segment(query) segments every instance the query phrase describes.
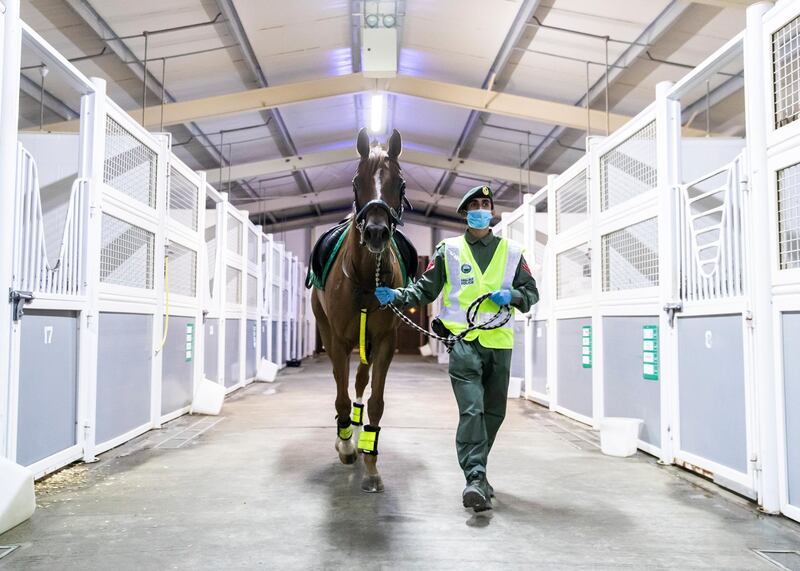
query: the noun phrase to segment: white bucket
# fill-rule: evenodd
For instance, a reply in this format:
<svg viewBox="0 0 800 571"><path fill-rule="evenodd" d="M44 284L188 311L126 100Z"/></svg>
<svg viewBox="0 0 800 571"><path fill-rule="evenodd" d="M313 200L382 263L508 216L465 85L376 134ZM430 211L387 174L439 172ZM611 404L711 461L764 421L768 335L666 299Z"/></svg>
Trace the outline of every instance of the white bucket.
<svg viewBox="0 0 800 571"><path fill-rule="evenodd" d="M30 470L6 459L0 457L0 507L0 534L18 525L32 516L36 507L33 475Z"/></svg>
<svg viewBox="0 0 800 571"><path fill-rule="evenodd" d="M221 384L217 383L205 378L203 378L198 385L195 392L191 407L191 414L197 414L218 415L221 410L225 396L225 387Z"/></svg>
<svg viewBox="0 0 800 571"><path fill-rule="evenodd" d="M643 422L642 419L618 417L607 417L600 420L600 426L601 451L607 455L619 457L626 457L634 455L637 451L638 437L641 426Z"/></svg>
<svg viewBox="0 0 800 571"><path fill-rule="evenodd" d="M257 368L256 379L258 381L271 383L275 381L277 373L279 369L278 365L266 359L262 358L259 363Z"/></svg>

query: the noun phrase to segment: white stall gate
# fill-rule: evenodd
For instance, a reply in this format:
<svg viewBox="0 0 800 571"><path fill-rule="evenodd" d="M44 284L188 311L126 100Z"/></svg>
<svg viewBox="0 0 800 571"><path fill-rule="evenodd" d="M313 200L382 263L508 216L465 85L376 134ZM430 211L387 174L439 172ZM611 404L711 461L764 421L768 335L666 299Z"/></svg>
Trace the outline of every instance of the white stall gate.
<svg viewBox="0 0 800 571"><path fill-rule="evenodd" d="M298 361L309 354L314 345L305 338L313 332L304 311L308 291L302 286L302 265L283 247L205 181L205 175L191 170L172 153L169 134L149 133L105 95L105 81L86 78L24 23L3 11L1 31L12 28L20 42L0 42L3 48L3 86L19 81L22 43L81 95L80 125L76 133L17 132L16 122L3 117L4 164L16 165L13 187L3 187L13 211L13 239L9 244L14 319L10 325L10 374L0 382L0 454L30 468L39 477L80 458L90 462L97 455L189 411L197 382L204 376L233 391L254 380L259 360L266 357L283 366L288 358ZM265 326L278 320L280 327Z"/></svg>
<svg viewBox="0 0 800 571"><path fill-rule="evenodd" d="M517 332L524 332L524 342L516 343L511 377L522 375L525 396L595 428L604 416L628 416L644 420L638 447L668 463L680 464L759 502L765 511L800 519L800 328L800 3L785 1L771 9L763 3L749 8L747 28L679 82L659 84L654 103L609 137L589 137L586 155L504 218L495 231L525 243L526 256L539 285L541 301L527 316L518 316ZM681 101L738 58L743 63L747 130L746 139L725 138L681 126ZM547 200L546 224L539 213L542 201Z"/></svg>

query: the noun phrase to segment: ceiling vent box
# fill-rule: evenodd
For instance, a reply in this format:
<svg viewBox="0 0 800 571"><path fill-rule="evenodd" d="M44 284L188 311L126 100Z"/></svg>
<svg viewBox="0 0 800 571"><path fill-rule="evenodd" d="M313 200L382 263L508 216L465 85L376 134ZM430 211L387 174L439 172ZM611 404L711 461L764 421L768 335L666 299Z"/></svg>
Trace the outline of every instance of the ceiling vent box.
<svg viewBox="0 0 800 571"><path fill-rule="evenodd" d="M391 78L397 76L397 28L362 28L362 69L364 77L373 78Z"/></svg>

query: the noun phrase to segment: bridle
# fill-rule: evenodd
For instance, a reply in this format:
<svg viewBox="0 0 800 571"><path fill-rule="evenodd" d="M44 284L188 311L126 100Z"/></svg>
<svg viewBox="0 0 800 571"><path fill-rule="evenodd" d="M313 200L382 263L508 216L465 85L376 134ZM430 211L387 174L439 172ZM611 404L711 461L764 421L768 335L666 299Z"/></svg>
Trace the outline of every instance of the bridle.
<svg viewBox="0 0 800 571"><path fill-rule="evenodd" d="M385 211L388 216L390 223L390 239L394 234L396 227L404 225L402 218L405 208L413 210L413 207L407 198L405 192L406 186L405 181L400 177L399 182L400 204L398 210L392 207L380 197L369 201L359 208L357 196L358 190L356 183L358 176L357 174L352 180L354 194L355 198L353 204L355 214L355 224L360 236L360 244L364 245L364 230L368 211L373 208L379 208Z"/></svg>

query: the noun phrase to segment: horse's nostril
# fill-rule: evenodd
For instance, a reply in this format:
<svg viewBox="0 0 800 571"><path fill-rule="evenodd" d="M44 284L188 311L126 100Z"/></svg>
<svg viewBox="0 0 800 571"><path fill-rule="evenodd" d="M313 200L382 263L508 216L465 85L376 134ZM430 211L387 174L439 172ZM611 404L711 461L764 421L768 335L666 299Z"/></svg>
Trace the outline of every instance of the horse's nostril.
<svg viewBox="0 0 800 571"><path fill-rule="evenodd" d="M371 242L380 241L385 241L389 239L389 230L386 226L382 225L373 224L371 225L367 225L364 231L365 239Z"/></svg>

